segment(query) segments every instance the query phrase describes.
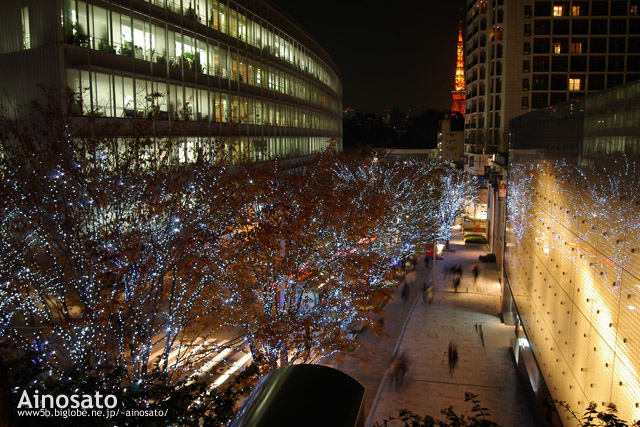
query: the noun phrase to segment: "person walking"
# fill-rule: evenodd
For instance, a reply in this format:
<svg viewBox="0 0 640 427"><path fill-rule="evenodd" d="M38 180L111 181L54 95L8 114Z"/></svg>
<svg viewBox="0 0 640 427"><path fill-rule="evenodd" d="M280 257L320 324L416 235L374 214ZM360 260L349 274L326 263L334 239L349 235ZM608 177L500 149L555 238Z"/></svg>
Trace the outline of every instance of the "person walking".
<svg viewBox="0 0 640 427"><path fill-rule="evenodd" d="M474 279L474 284L475 286L479 275L479 269L477 265L475 265L472 271L472 272Z"/></svg>
<svg viewBox="0 0 640 427"><path fill-rule="evenodd" d="M396 390L399 390L402 386L404 382L405 376L408 369L408 360L403 352L396 355L393 360L391 364L390 371L390 379L392 383L395 383Z"/></svg>
<svg viewBox="0 0 640 427"><path fill-rule="evenodd" d="M401 292L401 296L403 300L404 304L406 304L407 303L409 299L410 291L409 287L408 282L405 281L405 283L403 287Z"/></svg>
<svg viewBox="0 0 640 427"><path fill-rule="evenodd" d="M457 294L460 284L461 280L461 276L459 272L456 271L455 275L453 279L453 284L454 290Z"/></svg>
<svg viewBox="0 0 640 427"><path fill-rule="evenodd" d="M449 372L452 377L453 375L454 370L457 362L458 355L457 348L456 344L454 340L451 340L448 347L448 354Z"/></svg>
<svg viewBox="0 0 640 427"><path fill-rule="evenodd" d="M427 286L426 293L426 297L429 305L433 302L434 294L434 285L435 284L431 283Z"/></svg>

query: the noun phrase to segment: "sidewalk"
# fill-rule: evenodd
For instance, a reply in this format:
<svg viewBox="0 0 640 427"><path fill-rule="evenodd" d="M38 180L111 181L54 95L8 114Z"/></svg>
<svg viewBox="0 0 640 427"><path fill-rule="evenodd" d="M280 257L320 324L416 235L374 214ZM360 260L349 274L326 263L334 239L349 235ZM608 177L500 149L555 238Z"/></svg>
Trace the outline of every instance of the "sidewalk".
<svg viewBox="0 0 640 427"><path fill-rule="evenodd" d="M421 415L428 414L441 419L440 410L451 405L458 414L470 414L471 404L464 402L464 392L476 393L483 407L489 408L492 420L504 427L516 426L533 427L532 417L526 404L523 389L518 380L511 350L508 346L513 332L512 327L503 327L499 317L501 302L501 289L495 264L482 264L477 257L488 252L487 245L465 244L459 227L454 227L449 251L444 252L444 259L436 262L436 290L432 305L425 304L419 296L422 285L433 267L433 260L426 268L423 258L419 257L415 272L406 275L411 288L410 300L405 306L398 290L387 307L385 331L391 336L387 338L377 338L371 334L360 334L360 340L375 351L367 368L357 359L349 358L340 366L331 358L324 362L352 376L366 388L365 411L368 416L367 427L392 415L397 415L399 409L405 408ZM410 366L403 385L399 390L385 379L396 348L407 356ZM463 272L459 292L455 294L451 279L445 279L445 270L452 265L462 265ZM447 359L448 342L454 339L458 349L458 362L454 373L450 376ZM476 264L481 271L475 286L472 270ZM480 333L482 329L486 330L484 341Z"/></svg>

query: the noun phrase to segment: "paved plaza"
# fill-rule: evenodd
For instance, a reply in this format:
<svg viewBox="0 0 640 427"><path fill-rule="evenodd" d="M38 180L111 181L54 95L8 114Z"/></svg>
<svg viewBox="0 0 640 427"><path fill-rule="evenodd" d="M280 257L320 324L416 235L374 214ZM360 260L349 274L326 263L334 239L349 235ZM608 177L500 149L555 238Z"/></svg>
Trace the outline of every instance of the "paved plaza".
<svg viewBox="0 0 640 427"><path fill-rule="evenodd" d="M425 281L431 279L433 260L426 266L421 256L414 271L407 272L406 280L411 289L409 301L402 301L399 288L387 308L385 331L390 337L379 338L367 333L360 334L360 340L375 352L366 366L356 358L348 358L340 365L334 357L324 363L348 373L366 387L365 411L368 415L366 425L371 426L391 415L397 415L399 409L405 408L421 415L428 414L441 419L440 410L453 405L455 412L470 414L471 403L464 402L465 391L477 394L482 406L488 408L494 421L505 427L534 425L516 369L509 343L514 329L502 325L499 315L501 304L501 288L495 264L483 264L477 257L488 252L487 245L465 244L459 227L455 227L449 250L444 252L444 259L436 262L435 298L431 305L424 303L420 292ZM404 354L408 360L408 370L400 387L390 381L389 370L394 354ZM461 265L463 272L459 292L455 294L452 280L446 272L451 265ZM453 373L449 372L447 349L451 339L456 342L459 358ZM477 265L481 271L474 285L472 270Z"/></svg>

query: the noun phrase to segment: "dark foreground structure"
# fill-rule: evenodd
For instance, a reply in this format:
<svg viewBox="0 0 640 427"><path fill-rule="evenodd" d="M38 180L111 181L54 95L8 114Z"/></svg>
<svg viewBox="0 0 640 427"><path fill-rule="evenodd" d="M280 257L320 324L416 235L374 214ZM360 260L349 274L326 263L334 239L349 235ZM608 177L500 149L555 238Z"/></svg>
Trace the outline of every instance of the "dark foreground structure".
<svg viewBox="0 0 640 427"><path fill-rule="evenodd" d="M364 387L348 375L329 367L316 365L293 365L271 372L261 379L230 425L231 427L250 426L319 426L350 427L364 425Z"/></svg>

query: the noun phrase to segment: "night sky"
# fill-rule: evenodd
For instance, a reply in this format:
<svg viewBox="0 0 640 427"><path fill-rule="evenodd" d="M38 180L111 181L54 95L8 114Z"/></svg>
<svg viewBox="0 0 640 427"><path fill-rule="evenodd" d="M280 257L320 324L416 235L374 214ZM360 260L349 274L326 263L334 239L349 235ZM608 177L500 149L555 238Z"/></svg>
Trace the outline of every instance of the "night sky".
<svg viewBox="0 0 640 427"><path fill-rule="evenodd" d="M451 92L454 88L454 77L458 29L458 23L464 16L465 0L270 0L293 18L321 44L337 64L342 75L343 91L343 106L354 108L359 112L368 112L381 115L385 108L399 107L402 112L411 109L413 115L427 109L449 110L451 106Z"/></svg>

